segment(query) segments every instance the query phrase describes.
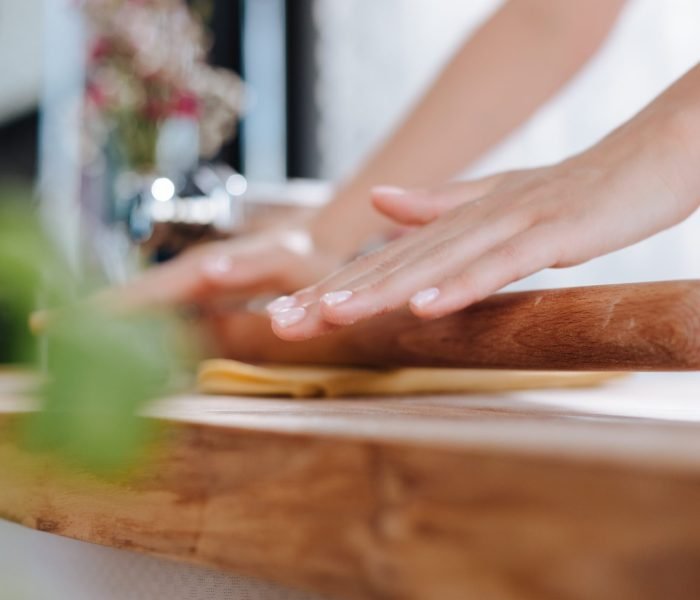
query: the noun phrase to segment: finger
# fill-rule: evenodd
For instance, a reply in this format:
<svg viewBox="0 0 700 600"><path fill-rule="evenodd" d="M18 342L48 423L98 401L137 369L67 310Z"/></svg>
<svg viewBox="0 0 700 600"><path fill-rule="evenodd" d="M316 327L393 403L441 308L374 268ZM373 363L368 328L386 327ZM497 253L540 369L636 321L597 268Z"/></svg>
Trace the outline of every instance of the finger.
<svg viewBox="0 0 700 600"><path fill-rule="evenodd" d="M188 256L183 256L165 264L152 267L135 280L120 287L100 292L95 299L97 303L106 307L111 310L135 311L143 309L161 306L167 306L190 302L202 295L207 285L207 281L197 267L197 261Z"/></svg>
<svg viewBox="0 0 700 600"><path fill-rule="evenodd" d="M264 252L255 254L231 253L210 254L204 257L196 267L203 278L213 291L239 291L244 288L249 288L275 276L280 271L284 271L284 255L278 252Z"/></svg>
<svg viewBox="0 0 700 600"><path fill-rule="evenodd" d="M515 215L506 215L455 234L452 238L431 240L431 245L419 247L414 255L388 274L378 277L373 273L368 273L366 278L358 278L348 288L324 294L321 303L321 313L326 321L341 325L349 324L405 305L416 292L450 276L489 250L520 233L524 227L524 221Z"/></svg>
<svg viewBox="0 0 700 600"><path fill-rule="evenodd" d="M449 214L428 225L422 227L388 244L379 250L360 257L345 267L332 274L313 286L297 292L293 295L294 301L301 305L319 302L325 293L341 290L346 290L352 285L358 286L385 277L399 267L413 260L417 260L426 247L434 246L436 237L445 240L455 236L464 234L464 222L478 224L480 228L488 225L487 221L493 208L474 204L467 207L467 212L462 213L458 222Z"/></svg>
<svg viewBox="0 0 700 600"><path fill-rule="evenodd" d="M114 309L129 311L166 306L174 306L198 301L207 297L213 293L229 290L236 290L253 283L267 276L270 270L266 264L254 273L249 260L243 259L233 261L224 255L213 254L193 259L184 256L162 265L152 267L137 279L120 288L101 293L98 297L98 301Z"/></svg>
<svg viewBox="0 0 700 600"><path fill-rule="evenodd" d="M560 237L550 233L544 226L531 229L494 248L475 261L459 274L448 278L433 287L424 289L416 293L411 299L410 308L417 316L425 318L437 318L454 312L484 299L509 284L556 264L557 260L556 240Z"/></svg>
<svg viewBox="0 0 700 600"><path fill-rule="evenodd" d="M297 306L279 311L271 315L271 322L273 331L279 338L289 341L300 341L326 334L336 330L337 326L331 324L324 321L320 313L318 303L304 307Z"/></svg>
<svg viewBox="0 0 700 600"><path fill-rule="evenodd" d="M344 267L332 273L314 285L298 291L292 295L291 299L294 304L305 306L319 302L322 296L327 292L344 288L352 281L358 277L378 269L388 270L392 264L398 260L406 251L410 251L413 246L418 243L423 231L416 231L390 243L380 249L359 257Z"/></svg>
<svg viewBox="0 0 700 600"><path fill-rule="evenodd" d="M494 188L502 176L492 176L478 180L455 182L435 188L424 190L406 190L394 187L378 187L373 189L371 199L374 206L377 210L389 218L400 224L407 225L422 225L433 221L446 212L462 204L480 199Z"/></svg>
<svg viewBox="0 0 700 600"><path fill-rule="evenodd" d="M219 293L257 290L257 286L263 282L272 280L283 265L278 264L282 258L269 252L253 255L234 252L230 245L222 243L194 250L163 264L151 267L136 279L118 288L109 289L96 295L95 301L111 310L129 312L166 306L176 306L205 300Z"/></svg>

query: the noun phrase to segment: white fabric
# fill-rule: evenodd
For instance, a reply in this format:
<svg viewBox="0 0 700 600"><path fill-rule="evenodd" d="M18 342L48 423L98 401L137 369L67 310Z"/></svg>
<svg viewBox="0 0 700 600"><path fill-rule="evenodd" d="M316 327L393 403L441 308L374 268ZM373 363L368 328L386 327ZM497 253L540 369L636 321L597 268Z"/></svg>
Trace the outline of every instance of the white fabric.
<svg viewBox="0 0 700 600"><path fill-rule="evenodd" d="M316 18L322 33L317 55L319 75L317 102L321 115L320 145L325 177L336 178L350 173L378 140L389 131L463 38L481 24L502 2L494 0L472 0L463 3L450 0L343 0L317 0ZM700 59L700 3L696 0L631 0L603 49L575 80L519 131L471 168L469 176L549 163L586 148L635 113ZM525 288L700 277L700 213L676 228L639 245L573 269L547 271L513 287Z"/></svg>

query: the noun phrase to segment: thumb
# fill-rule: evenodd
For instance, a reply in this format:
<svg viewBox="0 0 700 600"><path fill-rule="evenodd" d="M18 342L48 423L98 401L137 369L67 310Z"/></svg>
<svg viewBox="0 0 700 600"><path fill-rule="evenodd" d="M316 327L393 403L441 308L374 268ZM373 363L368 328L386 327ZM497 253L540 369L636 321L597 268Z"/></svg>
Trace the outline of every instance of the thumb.
<svg viewBox="0 0 700 600"><path fill-rule="evenodd" d="M489 177L484 179L465 182L454 182L431 189L413 190L406 190L395 187L377 187L372 190L372 203L379 212L398 223L404 225L423 225L433 221L444 213L460 205L480 198L491 191L496 184L495 178Z"/></svg>

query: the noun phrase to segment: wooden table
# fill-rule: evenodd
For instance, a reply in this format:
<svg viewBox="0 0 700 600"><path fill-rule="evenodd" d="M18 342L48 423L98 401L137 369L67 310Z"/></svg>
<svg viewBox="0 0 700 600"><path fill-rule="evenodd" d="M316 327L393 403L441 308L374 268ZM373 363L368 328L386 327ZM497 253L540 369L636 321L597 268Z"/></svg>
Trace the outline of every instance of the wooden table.
<svg viewBox="0 0 700 600"><path fill-rule="evenodd" d="M0 515L27 526L73 538L257 576L326 594L332 598L461 599L700 598L700 375L639 375L597 390L525 392L508 395L312 401L183 396L155 403L147 415L165 424L164 437L149 466L122 484L56 468L50 457L24 453L12 440L13 425L27 404L11 391L7 377L0 395Z"/></svg>

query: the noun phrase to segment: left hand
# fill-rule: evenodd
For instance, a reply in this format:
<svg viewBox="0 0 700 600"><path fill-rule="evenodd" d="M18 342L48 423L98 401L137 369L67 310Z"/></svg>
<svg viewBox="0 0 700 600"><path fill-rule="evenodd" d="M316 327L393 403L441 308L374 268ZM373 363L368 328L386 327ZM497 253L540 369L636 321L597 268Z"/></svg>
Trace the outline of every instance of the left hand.
<svg viewBox="0 0 700 600"><path fill-rule="evenodd" d="M611 136L587 152L553 166L517 172L474 182L455 183L429 191L377 191L372 198L376 208L399 223L422 226L370 255L363 256L318 283L293 295L295 306L271 315L275 334L284 339L301 341L409 304L411 311L423 319L440 317L469 306L509 284L544 269L572 266L635 243L690 216L697 204L678 192L681 186L664 175L661 144L657 150L638 152L637 141Z"/></svg>

